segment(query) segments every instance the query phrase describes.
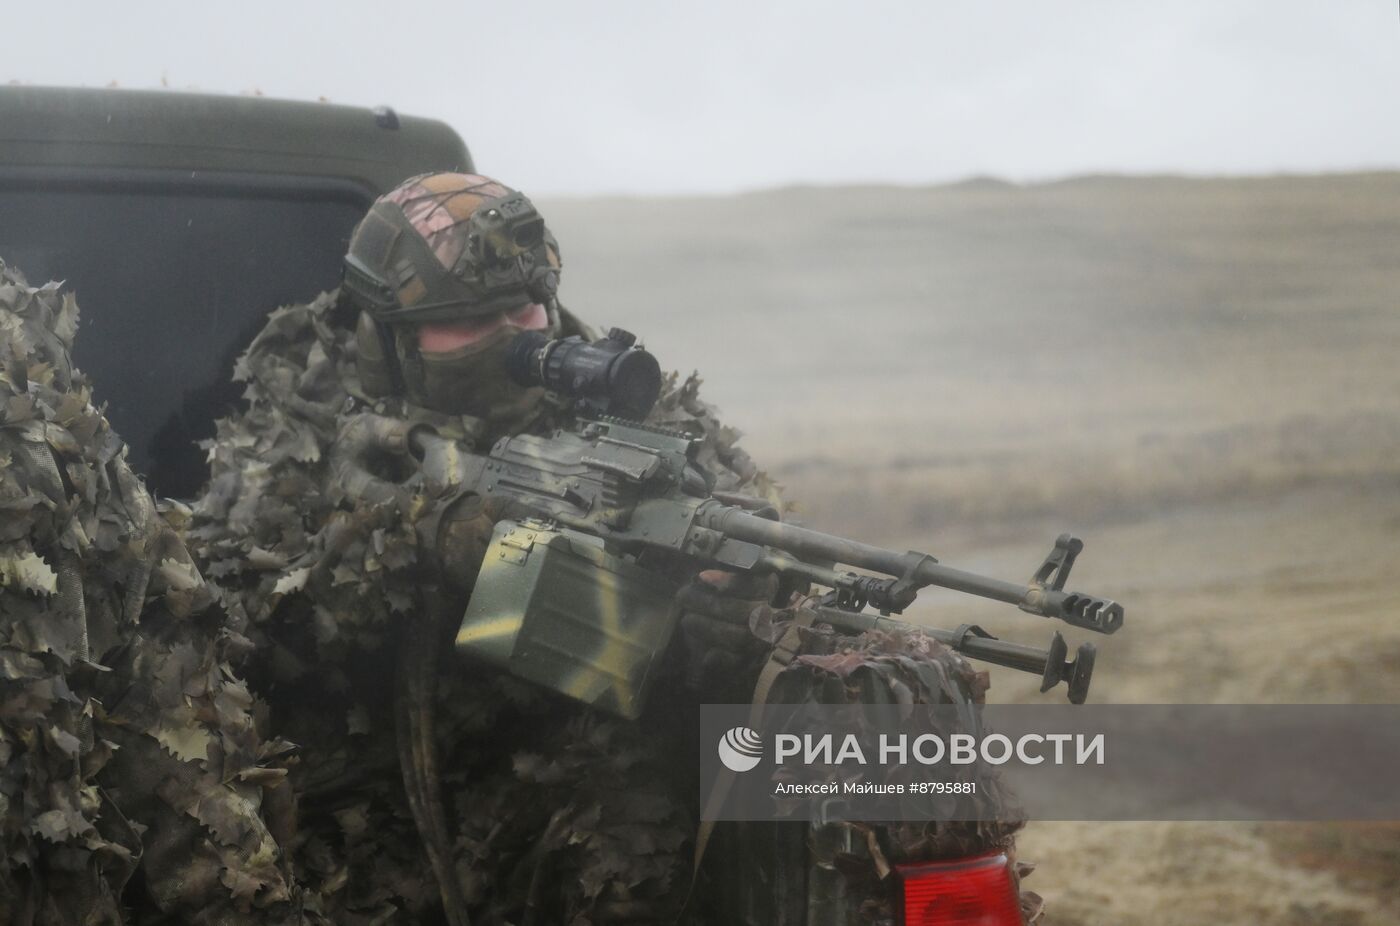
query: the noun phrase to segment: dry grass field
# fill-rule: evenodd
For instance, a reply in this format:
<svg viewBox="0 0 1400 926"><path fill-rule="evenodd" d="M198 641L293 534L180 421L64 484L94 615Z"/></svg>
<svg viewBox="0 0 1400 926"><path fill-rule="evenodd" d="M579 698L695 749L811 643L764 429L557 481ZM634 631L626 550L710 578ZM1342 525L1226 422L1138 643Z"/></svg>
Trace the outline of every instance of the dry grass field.
<svg viewBox="0 0 1400 926"><path fill-rule="evenodd" d="M637 330L667 366L706 375L706 393L747 436L746 446L800 501L806 524L888 544L923 549L953 564L1011 578L1027 577L1060 530L1072 529L1087 541L1073 584L1126 603L1126 628L1102 643L1092 698L1128 702L1397 702L1400 693L1400 283L1400 174L1214 180L1089 178L1025 187L984 180L933 188L790 189L728 198L542 201L541 206L564 246L566 301L592 321ZM1048 898L1052 925L1209 923L1386 924L1400 920L1400 829L1391 825L1140 824L1031 824L1021 852L1041 865L1031 884ZM1000 635L1041 644L1052 627L1004 606L933 594L914 617L946 625L974 619ZM992 697L1011 702L1040 698L1028 676L997 670Z"/></svg>

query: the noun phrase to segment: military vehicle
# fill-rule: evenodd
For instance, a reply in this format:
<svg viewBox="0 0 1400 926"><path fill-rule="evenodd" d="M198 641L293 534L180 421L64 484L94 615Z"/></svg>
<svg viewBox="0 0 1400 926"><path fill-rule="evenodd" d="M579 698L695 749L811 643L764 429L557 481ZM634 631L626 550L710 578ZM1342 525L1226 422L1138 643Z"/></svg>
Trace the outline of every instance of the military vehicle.
<svg viewBox="0 0 1400 926"><path fill-rule="evenodd" d="M189 498L207 475L195 440L213 435L212 423L242 392L229 378L233 363L276 305L305 301L338 284L349 234L374 199L411 174L472 168L469 152L458 134L440 121L399 116L394 110L176 92L0 87L0 256L34 280L61 279L80 297L84 314L75 360L98 386L110 420L129 445L132 463L158 494Z"/></svg>
<svg viewBox="0 0 1400 926"><path fill-rule="evenodd" d="M394 110L174 92L0 86L0 256L35 280L62 279L80 296L84 311L75 362L91 376L116 430L129 443L131 462L158 495L190 497L207 476L196 441L213 435L213 421L237 401L241 389L229 380L233 364L274 306L303 301L338 285L350 231L375 198L412 174L474 169L468 149L456 132L439 121L398 115ZM834 853L862 853L847 831L803 823L748 824L719 835L706 860L727 923L818 925L862 922L830 860ZM887 879L896 923L1021 923L1011 861L997 855L908 868ZM1048 673L1044 657L1011 654Z"/></svg>

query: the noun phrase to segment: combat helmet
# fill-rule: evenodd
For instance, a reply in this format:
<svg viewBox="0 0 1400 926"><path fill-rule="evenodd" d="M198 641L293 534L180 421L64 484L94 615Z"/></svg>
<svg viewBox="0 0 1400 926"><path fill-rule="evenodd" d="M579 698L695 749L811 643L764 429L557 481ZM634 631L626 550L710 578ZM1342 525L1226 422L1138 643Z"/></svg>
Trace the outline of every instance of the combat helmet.
<svg viewBox="0 0 1400 926"><path fill-rule="evenodd" d="M360 312L357 328L358 366L362 386L371 397L399 394L414 403L445 412L480 415L521 398L501 367L504 343L513 332L508 323L488 341L445 354L424 354L417 339L421 325L470 322L537 303L547 309L551 330L558 327L557 291L561 264L558 246L529 197L491 178L473 174L437 173L413 177L377 200L353 233L344 265L344 294Z"/></svg>

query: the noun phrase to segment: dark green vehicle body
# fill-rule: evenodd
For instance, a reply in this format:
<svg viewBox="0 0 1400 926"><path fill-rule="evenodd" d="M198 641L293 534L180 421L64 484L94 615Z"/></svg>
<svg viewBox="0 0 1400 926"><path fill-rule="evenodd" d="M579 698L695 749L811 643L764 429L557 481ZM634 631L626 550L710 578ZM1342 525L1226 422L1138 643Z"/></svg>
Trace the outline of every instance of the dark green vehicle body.
<svg viewBox="0 0 1400 926"><path fill-rule="evenodd" d="M234 361L276 305L303 301L337 284L351 229L376 197L414 174L440 170L472 171L472 159L459 134L442 122L351 106L171 92L0 86L0 258L23 271L33 283L60 278L79 296L83 314L75 361L91 377L117 431L128 441L132 464L158 494L183 498L195 494L208 474L196 440L213 435L213 424L242 394L230 378ZM814 926L854 922L831 868L809 864L809 827L795 823L720 828L707 859L710 897L727 923Z"/></svg>
<svg viewBox="0 0 1400 926"><path fill-rule="evenodd" d="M110 418L131 447L131 461L161 495L190 496L206 475L195 440L212 435L212 423L242 391L229 381L233 362L274 306L305 300L337 284L349 234L372 200L407 177L428 171L472 169L471 155L456 132L441 122L348 106L158 91L11 87L0 87L0 256L34 280L64 279L80 299L84 315L75 360L98 385Z"/></svg>

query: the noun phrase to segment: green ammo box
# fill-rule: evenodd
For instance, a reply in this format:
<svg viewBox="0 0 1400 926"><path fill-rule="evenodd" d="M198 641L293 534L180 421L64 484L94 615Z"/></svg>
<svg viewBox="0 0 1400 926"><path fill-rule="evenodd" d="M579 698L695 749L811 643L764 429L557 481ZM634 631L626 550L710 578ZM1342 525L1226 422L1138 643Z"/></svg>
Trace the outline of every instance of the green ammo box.
<svg viewBox="0 0 1400 926"><path fill-rule="evenodd" d="M641 714L655 664L667 646L676 623L675 589L649 572L608 551L601 539L542 521L501 521L497 525L456 639L456 648L570 697L631 719Z"/></svg>

